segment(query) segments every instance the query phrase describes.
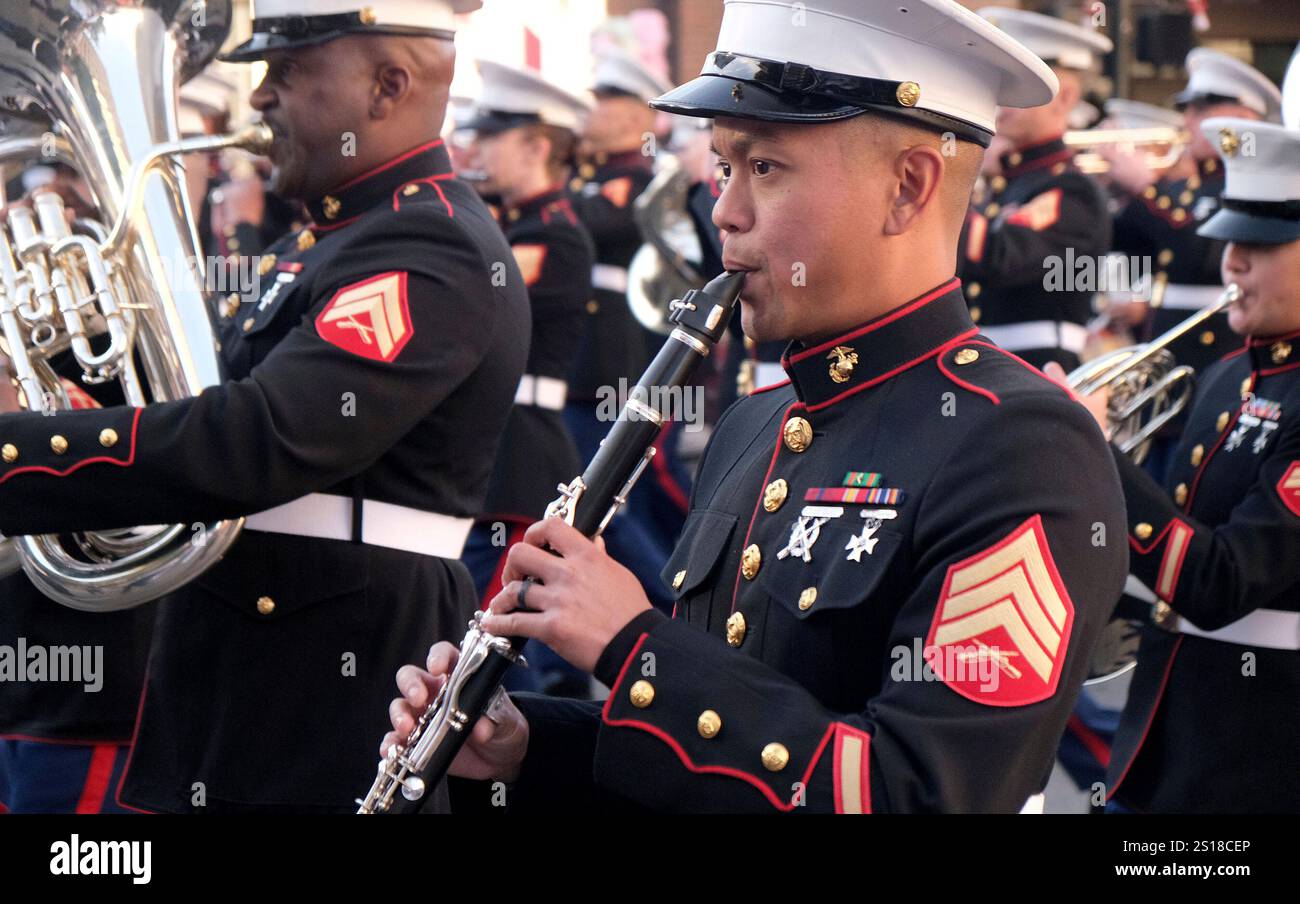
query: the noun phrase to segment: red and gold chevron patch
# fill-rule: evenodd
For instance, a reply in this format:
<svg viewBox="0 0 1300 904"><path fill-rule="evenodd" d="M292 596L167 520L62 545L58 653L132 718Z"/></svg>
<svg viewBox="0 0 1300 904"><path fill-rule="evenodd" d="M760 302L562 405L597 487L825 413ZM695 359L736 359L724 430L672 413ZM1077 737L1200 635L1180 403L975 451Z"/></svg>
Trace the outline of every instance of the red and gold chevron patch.
<svg viewBox="0 0 1300 904"><path fill-rule="evenodd" d="M1277 491L1282 502L1294 515L1300 516L1300 461L1293 461L1277 485Z"/></svg>

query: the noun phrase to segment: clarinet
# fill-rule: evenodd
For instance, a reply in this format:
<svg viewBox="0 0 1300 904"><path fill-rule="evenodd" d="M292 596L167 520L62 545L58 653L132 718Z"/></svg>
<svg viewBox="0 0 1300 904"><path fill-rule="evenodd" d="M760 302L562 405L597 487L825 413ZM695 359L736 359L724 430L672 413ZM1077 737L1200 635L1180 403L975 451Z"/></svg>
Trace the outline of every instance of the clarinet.
<svg viewBox="0 0 1300 904"><path fill-rule="evenodd" d="M723 336L744 283L744 272L726 273L668 305L672 333L629 395L619 416L585 471L568 484L559 485L560 496L548 506L545 517L560 517L588 537L598 537L625 502L628 494L656 453L653 444L669 416L669 391L687 387L700 363ZM510 667L520 661L524 638L497 637L482 629L483 612L477 612L469 624L455 668L405 741L394 745L379 764L377 776L365 798L357 800L359 814L413 812L419 808L428 790L442 780L474 725L504 691L501 684Z"/></svg>

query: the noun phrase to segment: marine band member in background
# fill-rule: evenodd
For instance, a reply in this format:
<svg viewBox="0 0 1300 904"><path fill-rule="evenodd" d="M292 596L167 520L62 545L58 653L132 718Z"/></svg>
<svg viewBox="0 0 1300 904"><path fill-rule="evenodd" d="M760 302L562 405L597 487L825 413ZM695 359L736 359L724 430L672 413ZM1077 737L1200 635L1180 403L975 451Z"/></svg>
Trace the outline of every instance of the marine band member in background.
<svg viewBox="0 0 1300 904"><path fill-rule="evenodd" d="M1229 309L1229 325L1245 343L1204 373L1163 486L1113 449L1126 497L1132 574L1154 592L1153 624L1145 627L1136 668L1110 760L1107 783L1113 806L1140 812L1195 813L1300 812L1294 763L1300 755L1300 727L1293 717L1300 682L1300 456L1300 132L1246 118L1212 118L1200 123L1202 137L1220 146L1227 172L1218 212L1198 229L1203 236L1227 243L1222 262L1223 282L1237 285L1243 294ZM1100 422L1105 421L1105 392L1086 400ZM1254 142L1252 155L1239 152L1246 140Z"/></svg>
<svg viewBox="0 0 1300 904"><path fill-rule="evenodd" d="M499 592L505 553L555 498L557 486L581 472L583 463L563 419L568 370L581 337L591 293L590 277L595 257L591 238L574 213L566 186L578 137L592 105L530 72L483 60L478 66L483 86L474 111L457 126L457 141L464 150L464 165L476 190L500 203L498 217L527 287L532 309L532 332L527 370L518 388L493 472L485 508L470 535L464 556L484 605ZM549 682L563 683L571 669L547 669L543 651L528 649L529 668L514 670L510 677L532 689L586 693L586 681L571 687L550 687Z"/></svg>
<svg viewBox="0 0 1300 904"><path fill-rule="evenodd" d="M1057 79L1034 54L954 1L924 0L899 8L846 0L782 3L727 0L718 43L700 77L654 102L658 110L715 118L714 140L728 182L714 210L728 270L748 272L741 308L746 333L757 340L790 339L784 362L789 382L741 400L722 417L702 462L685 531L665 571L677 605L672 620L653 609L634 576L558 518L536 523L508 556L505 590L492 601L488 630L540 638L613 689L605 705L521 695L476 727L452 774L511 782L509 806L579 808L619 802L668 811L767 812L1017 811L1044 785L1090 651L1123 585L1128 556L1121 545L1091 542L1096 523L1118 530L1124 515L1117 476L1100 431L1062 388L978 335L953 272L958 237L997 106L1044 104L1054 97ZM426 670L401 670L388 743L410 730L457 654L444 643L432 648ZM791 284L796 261L807 266L807 285ZM955 154L943 154L944 133L958 136ZM922 680L927 661L941 680ZM797 7L805 26L787 26Z"/></svg>
<svg viewBox="0 0 1300 904"><path fill-rule="evenodd" d="M1062 142L1071 111L1080 100L1100 57L1112 51L1111 40L1093 30L1038 13L989 6L979 12L1051 65L1062 87L1052 103L1033 108L999 109L995 141L986 158L986 190L976 192L959 249L958 272L964 282L973 320L996 343L1037 367L1054 360L1069 370L1078 365L1092 314L1093 286L1074 286L1072 261L1090 257L1101 259L1111 244L1105 193L1094 179L1082 173L1074 164L1075 153ZM1070 280L1059 287L1049 279L1054 265Z"/></svg>
<svg viewBox="0 0 1300 904"><path fill-rule="evenodd" d="M160 603L144 694L119 801L134 808L174 812L352 812L352 796L374 770L368 732L378 727L391 670L437 637L459 633L476 606L471 578L459 558L474 515L480 513L498 441L524 368L529 321L527 294L508 245L473 190L455 178L439 136L452 75L454 13L479 6L474 0L376 0L341 11L338 2L259 0L251 39L227 55L232 61L265 61L268 71L250 101L274 132L275 190L306 203L313 223L271 245L261 259L262 291L224 299L219 343L230 380L193 398L143 407L0 416L0 530L8 535L248 517L243 534L216 566ZM506 279L493 281L492 262L504 265ZM304 704L315 714L307 721L292 715Z"/></svg>

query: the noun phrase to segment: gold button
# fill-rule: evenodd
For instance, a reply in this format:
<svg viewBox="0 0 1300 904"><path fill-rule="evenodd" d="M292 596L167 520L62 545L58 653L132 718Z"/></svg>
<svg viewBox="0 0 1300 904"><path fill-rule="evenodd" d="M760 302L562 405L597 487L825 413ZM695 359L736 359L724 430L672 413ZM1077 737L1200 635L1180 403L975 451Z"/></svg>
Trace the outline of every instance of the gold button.
<svg viewBox="0 0 1300 904"><path fill-rule="evenodd" d="M994 192L1001 192L1007 187L1007 180L1002 175L995 175L990 182L991 187Z"/></svg>
<svg viewBox="0 0 1300 904"><path fill-rule="evenodd" d="M982 286L977 282L971 282L966 287L966 296L970 299L975 299L979 297L982 291Z"/></svg>
<svg viewBox="0 0 1300 904"><path fill-rule="evenodd" d="M230 238L227 243L228 250L232 251L236 251L240 249L240 244L238 240L234 238Z"/></svg>
<svg viewBox="0 0 1300 904"><path fill-rule="evenodd" d="M715 711L710 710L706 710L699 715L697 722L697 729L700 736L706 739L710 739L716 736L719 732L722 725L720 717Z"/></svg>
<svg viewBox="0 0 1300 904"><path fill-rule="evenodd" d="M817 591L816 587L808 587L801 592L798 603L800 609L806 611L815 603L817 596Z"/></svg>
<svg viewBox="0 0 1300 904"><path fill-rule="evenodd" d="M596 173L596 168L589 163L584 163L579 168L579 176L583 179L591 179Z"/></svg>
<svg viewBox="0 0 1300 904"><path fill-rule="evenodd" d="M104 428L99 435L99 443L106 448L110 448L118 442L118 434L113 428Z"/></svg>
<svg viewBox="0 0 1300 904"><path fill-rule="evenodd" d="M1184 206L1191 204L1194 199L1194 197L1191 191L1185 191L1179 195L1179 203Z"/></svg>
<svg viewBox="0 0 1300 904"><path fill-rule="evenodd" d="M297 248L301 251L305 251L313 247L316 241L313 233L309 230L304 230L298 234L296 242Z"/></svg>
<svg viewBox="0 0 1300 904"><path fill-rule="evenodd" d="M744 551L742 555L742 573L746 580L752 580L760 570L762 557L760 547L756 544L750 544Z"/></svg>
<svg viewBox="0 0 1300 904"><path fill-rule="evenodd" d="M1151 524L1143 522L1138 524L1134 528L1134 535L1140 540L1144 540L1149 539L1153 532L1153 528Z"/></svg>
<svg viewBox="0 0 1300 904"><path fill-rule="evenodd" d="M328 195L323 198L322 203L323 211L326 218L332 220L337 218L341 210L341 202L336 198Z"/></svg>
<svg viewBox="0 0 1300 904"><path fill-rule="evenodd" d="M66 453L69 444L66 438L61 435L54 435L50 441L50 447L55 454L60 455Z"/></svg>
<svg viewBox="0 0 1300 904"><path fill-rule="evenodd" d="M1023 155L1019 152L1014 152L1008 156L1007 161L1010 166L1014 167L1020 165L1023 160Z"/></svg>
<svg viewBox="0 0 1300 904"><path fill-rule="evenodd" d="M764 491L763 506L767 512L772 513L780 509L788 495L788 484L784 479L778 478L768 484Z"/></svg>
<svg viewBox="0 0 1300 904"><path fill-rule="evenodd" d="M1199 340L1202 345L1208 346L1213 344L1215 340L1215 334L1211 331L1202 331L1200 335Z"/></svg>
<svg viewBox="0 0 1300 904"><path fill-rule="evenodd" d="M1244 396L1250 389L1252 382L1252 377L1247 376L1242 382L1240 389L1240 394Z"/></svg>
<svg viewBox="0 0 1300 904"><path fill-rule="evenodd" d="M675 590L680 589L687 575L686 570L680 570L675 575L672 581L672 588Z"/></svg>
<svg viewBox="0 0 1300 904"><path fill-rule="evenodd" d="M420 187L418 184L410 184L405 186L402 191L404 196L412 196L420 191Z"/></svg>
<svg viewBox="0 0 1300 904"><path fill-rule="evenodd" d="M6 443L0 449L0 457L7 463L13 463L18 457L18 450L15 445Z"/></svg>
<svg viewBox="0 0 1300 904"><path fill-rule="evenodd" d="M587 313L593 315L599 311L599 303L595 300L590 300L587 302L586 309Z"/></svg>
<svg viewBox="0 0 1300 904"><path fill-rule="evenodd" d="M263 596L258 598L256 605L257 611L264 616L269 615L275 610L276 606L275 602L269 596Z"/></svg>
<svg viewBox="0 0 1300 904"><path fill-rule="evenodd" d="M654 689L650 682L643 680L638 680L630 687L629 696L630 701L634 707L641 709L648 707L653 701L655 694Z"/></svg>
<svg viewBox="0 0 1300 904"><path fill-rule="evenodd" d="M991 203L984 211L984 216L990 219L995 218L1001 210L999 203Z"/></svg>
<svg viewBox="0 0 1300 904"><path fill-rule="evenodd" d="M1157 256L1157 261L1160 266L1167 266L1172 260L1174 255L1171 249L1162 249Z"/></svg>
<svg viewBox="0 0 1300 904"><path fill-rule="evenodd" d="M576 193L582 190L586 183L580 178L573 178L569 184L569 187L572 192Z"/></svg>
<svg viewBox="0 0 1300 904"><path fill-rule="evenodd" d="M244 320L242 327L243 332L249 332L253 327L255 323L255 318L250 316Z"/></svg>
<svg viewBox="0 0 1300 904"><path fill-rule="evenodd" d="M802 453L809 447L813 439L813 431L809 422L801 417L794 417L787 421L783 429L783 440L788 449L796 453Z"/></svg>
<svg viewBox="0 0 1300 904"><path fill-rule="evenodd" d="M1207 172L1215 172L1218 167L1218 161L1213 159L1208 159L1203 164Z"/></svg>
<svg viewBox="0 0 1300 904"><path fill-rule="evenodd" d="M1187 216L1186 211L1180 208L1174 210L1171 215L1172 219L1176 222L1181 222L1185 220Z"/></svg>
<svg viewBox="0 0 1300 904"><path fill-rule="evenodd" d="M1229 412L1225 411L1220 413L1216 421L1216 431L1221 432L1225 429L1230 420L1230 416Z"/></svg>
<svg viewBox="0 0 1300 904"><path fill-rule="evenodd" d="M277 260L276 255L272 254L267 254L260 257L258 268L259 275L265 275L273 269Z"/></svg>
<svg viewBox="0 0 1300 904"><path fill-rule="evenodd" d="M520 219L522 215L520 211L516 209L513 209L508 212L507 217L510 222L516 222Z"/></svg>
<svg viewBox="0 0 1300 904"><path fill-rule="evenodd" d="M367 25L371 25L375 23L377 19L375 11L371 7L367 6L361 9L358 14L358 18L361 23Z"/></svg>
<svg viewBox="0 0 1300 904"><path fill-rule="evenodd" d="M1056 163L1051 169L1051 173L1058 176L1065 172L1066 166L1064 163Z"/></svg>
<svg viewBox="0 0 1300 904"><path fill-rule="evenodd" d="M1157 194L1157 190L1154 185L1147 187L1143 192L1143 196L1148 199L1154 199Z"/></svg>
<svg viewBox="0 0 1300 904"><path fill-rule="evenodd" d="M1274 344L1271 348L1271 358L1274 364L1281 364L1291 355L1292 347L1289 342L1281 341Z"/></svg>
<svg viewBox="0 0 1300 904"><path fill-rule="evenodd" d="M978 323L981 317L982 313L981 309L977 306L970 308L970 315L973 323Z"/></svg>
<svg viewBox="0 0 1300 904"><path fill-rule="evenodd" d="M1153 608L1152 613L1153 620L1157 626L1164 628L1172 628L1176 622L1177 618L1177 614L1169 605L1162 601L1157 601Z"/></svg>
<svg viewBox="0 0 1300 904"><path fill-rule="evenodd" d="M1171 207L1172 203L1170 198L1166 196L1161 196L1157 201L1157 205L1160 209L1165 210L1169 209Z"/></svg>
<svg viewBox="0 0 1300 904"><path fill-rule="evenodd" d="M1201 444L1197 444L1191 451L1190 460L1193 467L1199 466L1203 458L1204 452L1204 446Z"/></svg>
<svg viewBox="0 0 1300 904"><path fill-rule="evenodd" d="M744 616L740 611L731 613L726 622L726 639L728 644L733 647L737 647L741 646L745 636L747 628L746 620Z"/></svg>
<svg viewBox="0 0 1300 904"><path fill-rule="evenodd" d="M900 105L907 107L914 107L919 99L921 91L920 87L915 81L905 81L900 84L896 90L896 98Z"/></svg>
<svg viewBox="0 0 1300 904"><path fill-rule="evenodd" d="M785 768L789 761L789 752L785 746L777 742L773 742L764 747L761 754L761 759L765 768L773 772L778 772Z"/></svg>
<svg viewBox="0 0 1300 904"><path fill-rule="evenodd" d="M954 360L956 364L962 366L970 364L976 361L980 356L977 350L970 348L964 348L957 353Z"/></svg>
<svg viewBox="0 0 1300 904"><path fill-rule="evenodd" d="M1181 483L1175 488L1174 499L1177 505L1181 506L1186 502L1188 495L1188 488L1185 483Z"/></svg>

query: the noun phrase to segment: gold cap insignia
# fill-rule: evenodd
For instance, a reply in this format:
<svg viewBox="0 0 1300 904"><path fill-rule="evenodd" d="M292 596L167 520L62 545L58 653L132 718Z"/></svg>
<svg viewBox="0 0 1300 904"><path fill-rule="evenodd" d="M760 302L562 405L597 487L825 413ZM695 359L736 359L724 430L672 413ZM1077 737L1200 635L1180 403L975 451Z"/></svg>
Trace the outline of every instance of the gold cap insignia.
<svg viewBox="0 0 1300 904"><path fill-rule="evenodd" d="M300 251L306 251L313 247L316 242L314 235L310 230L303 230L297 237L296 243L297 247Z"/></svg>
<svg viewBox="0 0 1300 904"><path fill-rule="evenodd" d="M905 81L899 85L896 91L896 98L900 105L907 107L914 107L919 100L920 92L920 87L916 82L910 81Z"/></svg>
<svg viewBox="0 0 1300 904"><path fill-rule="evenodd" d="M854 369L859 360L858 355L851 347L843 346L837 346L827 355L827 359L834 359L829 369L829 374L832 380L837 383L843 383L849 380Z"/></svg>
<svg viewBox="0 0 1300 904"><path fill-rule="evenodd" d="M1290 343L1285 341L1280 341L1271 346L1271 356L1273 363L1280 364L1287 360L1290 356L1292 351L1292 347Z"/></svg>
<svg viewBox="0 0 1300 904"><path fill-rule="evenodd" d="M371 7L367 6L362 8L358 13L358 17L361 23L365 25L373 25L377 19L376 14Z"/></svg>
<svg viewBox="0 0 1300 904"><path fill-rule="evenodd" d="M337 218L341 209L341 202L337 198L328 195L323 198L322 203L323 210L326 218L332 220Z"/></svg>
<svg viewBox="0 0 1300 904"><path fill-rule="evenodd" d="M1232 157L1236 155L1240 145L1240 140L1235 130L1229 127L1224 127L1219 130L1219 146L1223 153L1227 157Z"/></svg>

